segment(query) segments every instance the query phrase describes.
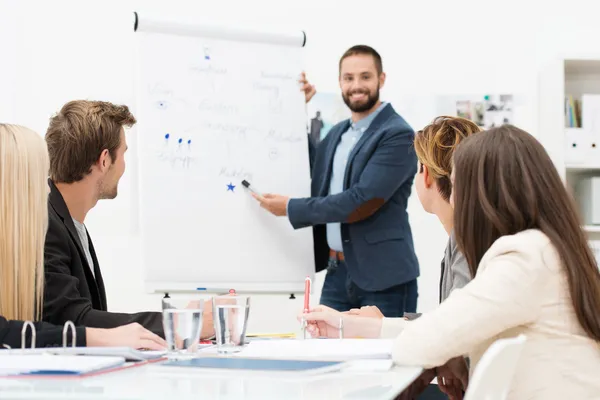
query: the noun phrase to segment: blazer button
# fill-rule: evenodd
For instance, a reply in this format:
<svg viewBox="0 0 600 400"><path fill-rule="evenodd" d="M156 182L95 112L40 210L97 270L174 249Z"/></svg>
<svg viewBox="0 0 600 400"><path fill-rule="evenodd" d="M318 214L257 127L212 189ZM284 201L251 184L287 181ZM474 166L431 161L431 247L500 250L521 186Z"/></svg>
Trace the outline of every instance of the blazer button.
<svg viewBox="0 0 600 400"><path fill-rule="evenodd" d="M351 241L348 239L343 240L344 243L348 243Z"/></svg>

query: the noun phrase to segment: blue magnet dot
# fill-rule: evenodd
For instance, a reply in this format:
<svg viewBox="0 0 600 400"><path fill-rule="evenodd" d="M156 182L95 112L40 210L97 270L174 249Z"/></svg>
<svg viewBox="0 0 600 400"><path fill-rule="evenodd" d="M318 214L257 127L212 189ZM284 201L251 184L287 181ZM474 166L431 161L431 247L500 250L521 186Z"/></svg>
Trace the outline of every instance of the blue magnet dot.
<svg viewBox="0 0 600 400"><path fill-rule="evenodd" d="M182 143L182 138L179 138L178 143Z"/></svg>
<svg viewBox="0 0 600 400"><path fill-rule="evenodd" d="M191 144L191 140L189 140L188 139L187 144Z"/></svg>
<svg viewBox="0 0 600 400"><path fill-rule="evenodd" d="M165 139L169 139L170 135L168 132L166 135L165 133Z"/></svg>

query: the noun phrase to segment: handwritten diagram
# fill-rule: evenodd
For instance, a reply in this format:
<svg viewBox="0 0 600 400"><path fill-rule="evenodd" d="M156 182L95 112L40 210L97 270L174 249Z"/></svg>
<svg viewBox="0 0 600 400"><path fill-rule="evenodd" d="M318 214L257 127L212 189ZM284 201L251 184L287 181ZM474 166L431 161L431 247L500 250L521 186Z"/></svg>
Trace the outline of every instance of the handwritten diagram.
<svg viewBox="0 0 600 400"><path fill-rule="evenodd" d="M218 175L220 178L223 177L231 179L240 180L246 179L247 180L253 180L253 173L242 167L228 167L224 166L226 167L221 167L220 171Z"/></svg>
<svg viewBox="0 0 600 400"><path fill-rule="evenodd" d="M158 156L160 160L169 164L173 167L180 167L188 169L195 159L192 154L192 139L187 139L179 138L176 140L172 140L170 133L165 133L162 149L159 151Z"/></svg>
<svg viewBox="0 0 600 400"><path fill-rule="evenodd" d="M244 179L253 181L253 175L274 174L283 174L287 171L286 164L296 159L289 156L305 149L306 136L305 119L300 111L303 105L297 86L297 74L295 69L275 67L271 62L247 65L210 42L199 42L190 54L182 54L169 73L148 64L149 75L141 85L147 96L147 115L145 120L155 133L148 135L154 163L161 165L161 173L170 180L183 179L187 182L193 179L207 180L219 186L222 191L232 195L240 190L236 185Z"/></svg>

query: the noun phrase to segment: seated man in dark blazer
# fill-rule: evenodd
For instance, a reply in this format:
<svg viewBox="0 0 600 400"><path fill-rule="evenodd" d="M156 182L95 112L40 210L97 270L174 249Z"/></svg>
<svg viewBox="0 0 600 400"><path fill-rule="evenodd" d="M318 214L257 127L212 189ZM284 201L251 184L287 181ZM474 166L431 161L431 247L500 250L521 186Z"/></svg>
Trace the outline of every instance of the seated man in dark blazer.
<svg viewBox="0 0 600 400"><path fill-rule="evenodd" d="M144 312L132 314L108 312L106 295L100 267L91 238L84 224L85 217L100 199L114 199L117 195L118 183L125 169L124 154L127 148L124 126L131 126L137 122L126 106L119 106L104 102L90 101L73 101L66 104L57 115L52 118L46 136L50 160L50 194L48 202L49 222L44 251L45 281L43 319L48 322L61 325L70 320L76 325L101 328L110 328L136 322L164 338L161 312ZM206 302L202 337L212 336L213 330L211 302Z"/></svg>
<svg viewBox="0 0 600 400"><path fill-rule="evenodd" d="M321 297L321 304L343 311L368 305L376 305L386 317L402 317L405 312L415 312L417 305L419 268L406 209L417 167L417 159L413 146L414 132L404 119L396 113L390 104L379 101L379 90L385 81L381 58L375 50L367 46L353 46L340 59L340 84L344 101L352 113L352 118L335 125L317 148L312 170L311 197L293 199L277 194L255 196L264 208L278 216L287 215L294 229L312 226L314 231L316 270L328 269ZM304 90L311 87L305 83Z"/></svg>

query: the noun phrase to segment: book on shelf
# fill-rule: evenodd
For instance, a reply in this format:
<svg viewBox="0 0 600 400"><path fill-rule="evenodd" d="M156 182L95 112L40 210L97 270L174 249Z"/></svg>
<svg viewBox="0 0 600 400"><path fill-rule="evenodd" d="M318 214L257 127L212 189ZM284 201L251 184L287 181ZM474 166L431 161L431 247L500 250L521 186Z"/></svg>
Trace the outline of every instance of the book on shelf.
<svg viewBox="0 0 600 400"><path fill-rule="evenodd" d="M582 126L581 121L581 102L579 99L575 99L573 95L567 95L565 98L565 118L566 126L573 128L578 128Z"/></svg>

